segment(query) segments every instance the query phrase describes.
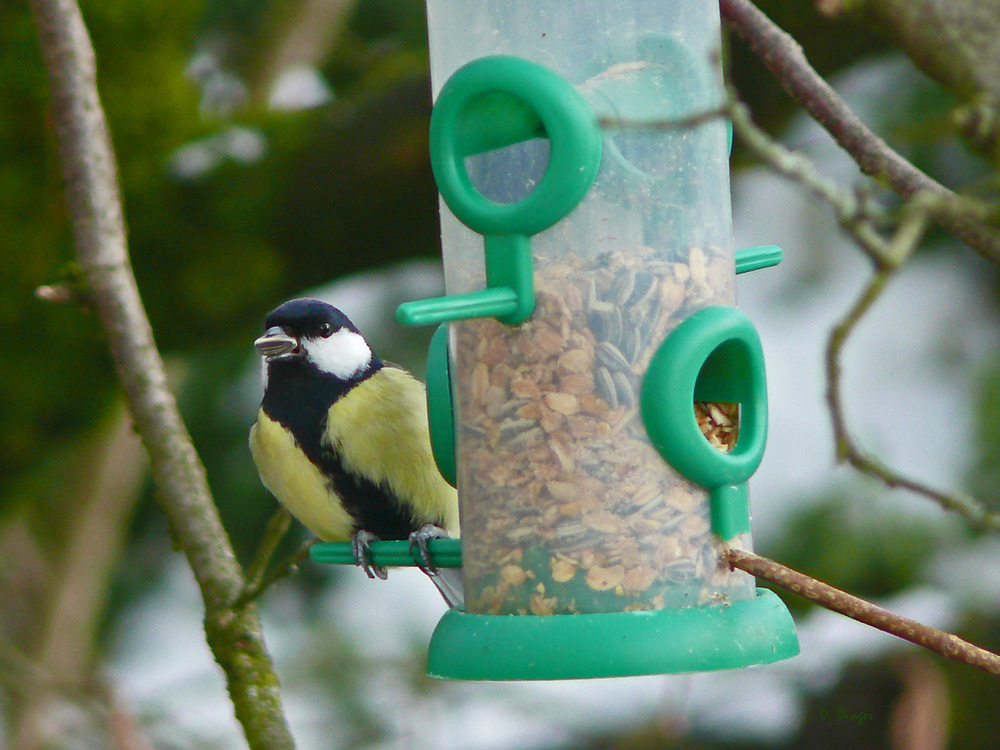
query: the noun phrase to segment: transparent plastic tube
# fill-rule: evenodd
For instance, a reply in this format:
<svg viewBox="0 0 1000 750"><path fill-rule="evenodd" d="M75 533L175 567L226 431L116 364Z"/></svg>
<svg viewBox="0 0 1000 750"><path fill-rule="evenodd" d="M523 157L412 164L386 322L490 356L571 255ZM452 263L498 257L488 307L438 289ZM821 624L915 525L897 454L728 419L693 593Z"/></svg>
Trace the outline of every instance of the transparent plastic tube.
<svg viewBox="0 0 1000 750"><path fill-rule="evenodd" d="M664 337L684 318L707 305L735 303L726 122L712 114L721 102L718 5L711 0L427 0L434 96L452 73L471 60L494 54L516 55L557 72L582 94L600 118L604 137L601 168L590 192L564 220L532 238L536 307L529 321L510 327L488 317L451 324L451 350L467 611L485 614L543 614L620 611L699 605L753 597L753 579L720 565L710 529L708 493L673 472L649 443L637 407L644 369ZM541 137L466 159L466 167L477 189L496 202L514 202L528 193L545 172L550 142ZM461 224L441 203L442 240L448 295L484 288L483 238ZM708 438L724 450L735 441L739 415L724 404L692 404Z"/></svg>

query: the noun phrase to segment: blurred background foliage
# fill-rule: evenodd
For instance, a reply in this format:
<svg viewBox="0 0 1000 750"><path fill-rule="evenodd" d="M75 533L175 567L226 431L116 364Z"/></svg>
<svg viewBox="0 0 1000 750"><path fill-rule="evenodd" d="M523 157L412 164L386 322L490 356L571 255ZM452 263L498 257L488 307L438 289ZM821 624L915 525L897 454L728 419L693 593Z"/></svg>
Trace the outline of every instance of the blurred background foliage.
<svg viewBox="0 0 1000 750"><path fill-rule="evenodd" d="M81 3L97 53L100 89L117 154L134 268L159 345L168 359L188 424L209 473L213 491L240 557L248 560L275 505L260 486L246 450L246 431L253 418L250 345L268 308L289 297L335 280L414 259L438 257L437 200L425 147L430 104L424 12L421 0L106 0ZM0 664L10 668L4 687L7 734L28 746L74 746L29 729L39 692L20 679L39 665L82 690L101 669L106 642L162 575L172 551L137 452L123 424L119 391L95 316L85 306L44 303L35 297L35 288L75 278L72 244L34 26L25 2L0 3L0 234L5 252L0 271L0 321L6 334L0 353L0 592L11 605L0 618ZM844 501L849 494L874 505L881 489L848 481L799 512L767 553L865 597L891 597L918 581L931 561L937 530L924 520L880 519ZM830 722L785 742L802 747L916 747L886 740L910 690L929 674L945 679L952 699L952 748L992 748L1000 720L996 681L964 667L916 657L909 661L872 661L852 666L832 692L809 698L808 717L843 710L872 713L871 720ZM869 25L822 15L811 4L763 0L757 4L797 39L820 72L829 76L892 49ZM955 163L939 145L955 135L949 117L957 96L941 88L927 87L894 103L908 114L891 140L922 166L952 183L990 174L994 164L970 150ZM1000 363L983 362L978 388L968 394L977 421L976 454L968 457L967 490L1000 510ZM729 74L761 124L778 134L796 108L755 58L737 41L729 49ZM655 724L552 743L552 747L758 747L755 743L692 738L674 726ZM340 683L329 695L358 724L337 747L376 746L383 733L369 706L350 711L357 694ZM379 333L390 344L389 357L419 370L425 336ZM334 636L310 668L344 676L358 668ZM1000 625L995 618L967 613L962 632L987 647L1000 648ZM330 573L306 566L283 587L309 594L330 587ZM292 106L280 96L290 72L307 77L313 106ZM83 605L65 597L86 590ZM788 598L800 616L809 608ZM110 479L95 469L105 461ZM749 161L737 148L735 164Z"/></svg>

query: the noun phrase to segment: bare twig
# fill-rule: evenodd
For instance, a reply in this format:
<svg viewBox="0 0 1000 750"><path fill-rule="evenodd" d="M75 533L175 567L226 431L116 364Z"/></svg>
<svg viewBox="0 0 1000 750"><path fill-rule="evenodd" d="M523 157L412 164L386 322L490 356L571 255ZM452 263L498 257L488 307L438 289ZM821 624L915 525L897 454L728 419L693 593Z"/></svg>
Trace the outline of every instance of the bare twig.
<svg viewBox="0 0 1000 750"><path fill-rule="evenodd" d="M259 598L268 588L281 579L295 572L299 564L309 557L310 550L320 540L310 539L305 542L293 553L277 565L267 574L256 580L249 582L236 603L235 607L245 606Z"/></svg>
<svg viewBox="0 0 1000 750"><path fill-rule="evenodd" d="M289 531L293 519L284 507L280 507L269 522L256 556L248 569L247 580L241 593L234 604L234 608L240 608L256 600L274 583L293 572L299 563L308 557L310 548L318 541L314 539L302 544L300 548L268 573L268 568L276 550Z"/></svg>
<svg viewBox="0 0 1000 750"><path fill-rule="evenodd" d="M729 115L729 108L725 105L693 112L686 116L669 119L658 118L648 119L624 118L617 116L602 116L598 118L598 124L602 130L634 130L649 131L696 128L706 123L716 121Z"/></svg>
<svg viewBox="0 0 1000 750"><path fill-rule="evenodd" d="M279 505L277 510L267 524L260 545L254 558L248 567L246 574L246 587L258 584L265 574L276 551L292 526L292 518L290 514L284 507Z"/></svg>
<svg viewBox="0 0 1000 750"><path fill-rule="evenodd" d="M809 64L799 44L775 24L748 0L720 0L721 16L762 61L788 93L806 109L853 158L864 173L886 183L904 198L923 192L935 198L929 208L933 219L962 239L984 258L995 264L1000 264L1000 232L983 222L996 221L996 208L959 196L924 173L891 148L862 121L833 89Z"/></svg>
<svg viewBox="0 0 1000 750"><path fill-rule="evenodd" d="M863 251L877 264L882 263L881 258L889 253L884 240L876 229L875 220L884 221L884 217L872 215L871 207L859 200L855 194L822 176L810 160L804 155L791 151L775 141L754 124L746 105L736 99L735 91L731 91L729 111L735 135L745 144L752 153L779 173L803 186L814 195L828 203L834 212L839 224L854 237Z"/></svg>
<svg viewBox="0 0 1000 750"><path fill-rule="evenodd" d="M225 673L235 713L252 748L289 748L294 745L282 710L276 676L262 636L258 614L252 606L234 612L232 605L243 588L243 577L210 495L204 470L181 419L136 286L129 259L113 151L97 90L94 51L76 0L31 0L50 84L53 119L62 160L78 260L86 278L91 300L99 315L134 421L150 457L151 469L158 486L160 504L199 584L206 610L205 625L208 644Z"/></svg>
<svg viewBox="0 0 1000 750"><path fill-rule="evenodd" d="M728 547L722 555L729 565L797 594L826 608L935 652L948 658L1000 675L1000 656L965 641L957 636L904 617L766 558L741 550Z"/></svg>
<svg viewBox="0 0 1000 750"><path fill-rule="evenodd" d="M859 471L877 479L892 488L903 488L931 499L946 509L955 512L976 527L993 531L1000 531L1000 515L990 512L980 503L968 496L945 492L898 473L885 465L874 456L859 447L848 429L841 394L841 364L843 350L850 335L858 323L878 298L899 267L887 265L875 271L858 298L843 318L833 329L828 340L825 357L827 382L827 399L834 431L837 459L848 463Z"/></svg>
<svg viewBox="0 0 1000 750"><path fill-rule="evenodd" d="M55 671L20 651L17 646L0 636L0 683L14 695L25 698L41 693L49 697L46 703L48 714L34 716L37 726L33 735L16 737L10 744L11 748L37 748L53 744L45 729L51 730L53 712L68 704L74 705L80 713L107 726L111 746L115 750L145 750L151 747L141 729L119 704L112 689L97 679L79 680Z"/></svg>
<svg viewBox="0 0 1000 750"><path fill-rule="evenodd" d="M65 699L76 703L88 710L99 708L91 695L80 682L64 679L62 675L51 672L47 666L41 664L23 651L15 644L7 640L4 635L0 634L0 685L20 700L30 695L32 691L42 689L51 694L57 693Z"/></svg>
<svg viewBox="0 0 1000 750"><path fill-rule="evenodd" d="M752 154L779 173L801 185L832 208L840 226L852 235L862 249L877 266L896 263L895 257L899 254L898 247L891 247L878 228L891 223L890 217L869 202L862 192L849 190L823 176L808 157L787 149L754 124L748 107L738 99L737 92L730 86L725 102L720 106L694 112L683 117L666 119L624 119L616 117L601 117L598 121L602 128L614 130L665 130L694 128L718 119L727 118L731 121L734 133ZM921 207L920 215L922 220L933 211L933 199L928 194L922 193L912 197L910 201Z"/></svg>
<svg viewBox="0 0 1000 750"><path fill-rule="evenodd" d="M883 482L889 487L907 489L935 501L944 508L956 512L976 527L1000 532L1000 515L988 512L984 506L968 496L945 492L895 472L858 447L847 427L840 392L840 365L843 349L850 334L879 297L890 280L915 250L927 229L928 218L933 214L936 199L931 194L919 193L911 196L904 205L894 233L887 239L879 231L876 225L886 223L888 217L876 215L851 193L821 175L809 159L783 147L754 125L744 104L732 99L730 110L735 133L757 157L781 174L801 185L831 206L841 226L850 233L873 263L875 270L864 291L842 320L831 332L826 351L827 397L834 429L838 460L847 462L858 470Z"/></svg>

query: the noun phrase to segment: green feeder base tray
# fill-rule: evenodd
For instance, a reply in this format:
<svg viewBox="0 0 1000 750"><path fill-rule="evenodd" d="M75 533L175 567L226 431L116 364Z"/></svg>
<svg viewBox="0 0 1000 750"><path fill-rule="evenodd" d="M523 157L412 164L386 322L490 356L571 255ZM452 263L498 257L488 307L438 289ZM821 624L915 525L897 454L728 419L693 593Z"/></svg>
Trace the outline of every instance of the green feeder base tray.
<svg viewBox="0 0 1000 750"><path fill-rule="evenodd" d="M428 674L435 678L477 680L552 680L698 672L746 667L778 661L798 654L799 646L792 617L780 599L771 591L758 588L756 597L731 604L633 612L541 616L529 615L478 615L450 609L437 624L429 646Z"/></svg>

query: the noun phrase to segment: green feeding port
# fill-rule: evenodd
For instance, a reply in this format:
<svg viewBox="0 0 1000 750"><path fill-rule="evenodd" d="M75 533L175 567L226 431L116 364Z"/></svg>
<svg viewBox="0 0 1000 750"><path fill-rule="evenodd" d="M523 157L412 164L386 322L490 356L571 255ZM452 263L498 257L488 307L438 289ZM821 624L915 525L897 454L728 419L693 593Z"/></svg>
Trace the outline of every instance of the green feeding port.
<svg viewBox="0 0 1000 750"><path fill-rule="evenodd" d="M643 423L653 445L669 464L682 475L709 489L713 531L726 542L751 530L746 483L759 466L765 447L767 424L767 403L764 363L760 341L752 322L738 308L718 306L706 308L694 313L669 334L653 356L643 382L640 404ZM740 404L739 436L735 446L727 452L719 450L705 439L694 416L691 404L696 400Z"/></svg>
<svg viewBox="0 0 1000 750"><path fill-rule="evenodd" d="M443 323L438 326L429 344L426 368L426 395L428 411L429 429L433 454L439 470L442 475L453 487L457 486L456 471L455 436L453 402L451 388L451 373L448 350L448 327Z"/></svg>
<svg viewBox="0 0 1000 750"><path fill-rule="evenodd" d="M580 94L561 77L542 66L512 56L492 56L469 62L450 77L435 103L430 126L431 165L441 196L459 221L483 236L487 287L480 291L406 303L397 309L397 318L406 325L423 325L476 317L494 317L512 326L529 318L535 307L531 237L557 223L576 206L589 189L597 173L601 158L601 134L596 117ZM538 137L548 138L552 144L550 163L537 186L518 202L502 203L489 199L477 190L466 169L465 157Z"/></svg>

